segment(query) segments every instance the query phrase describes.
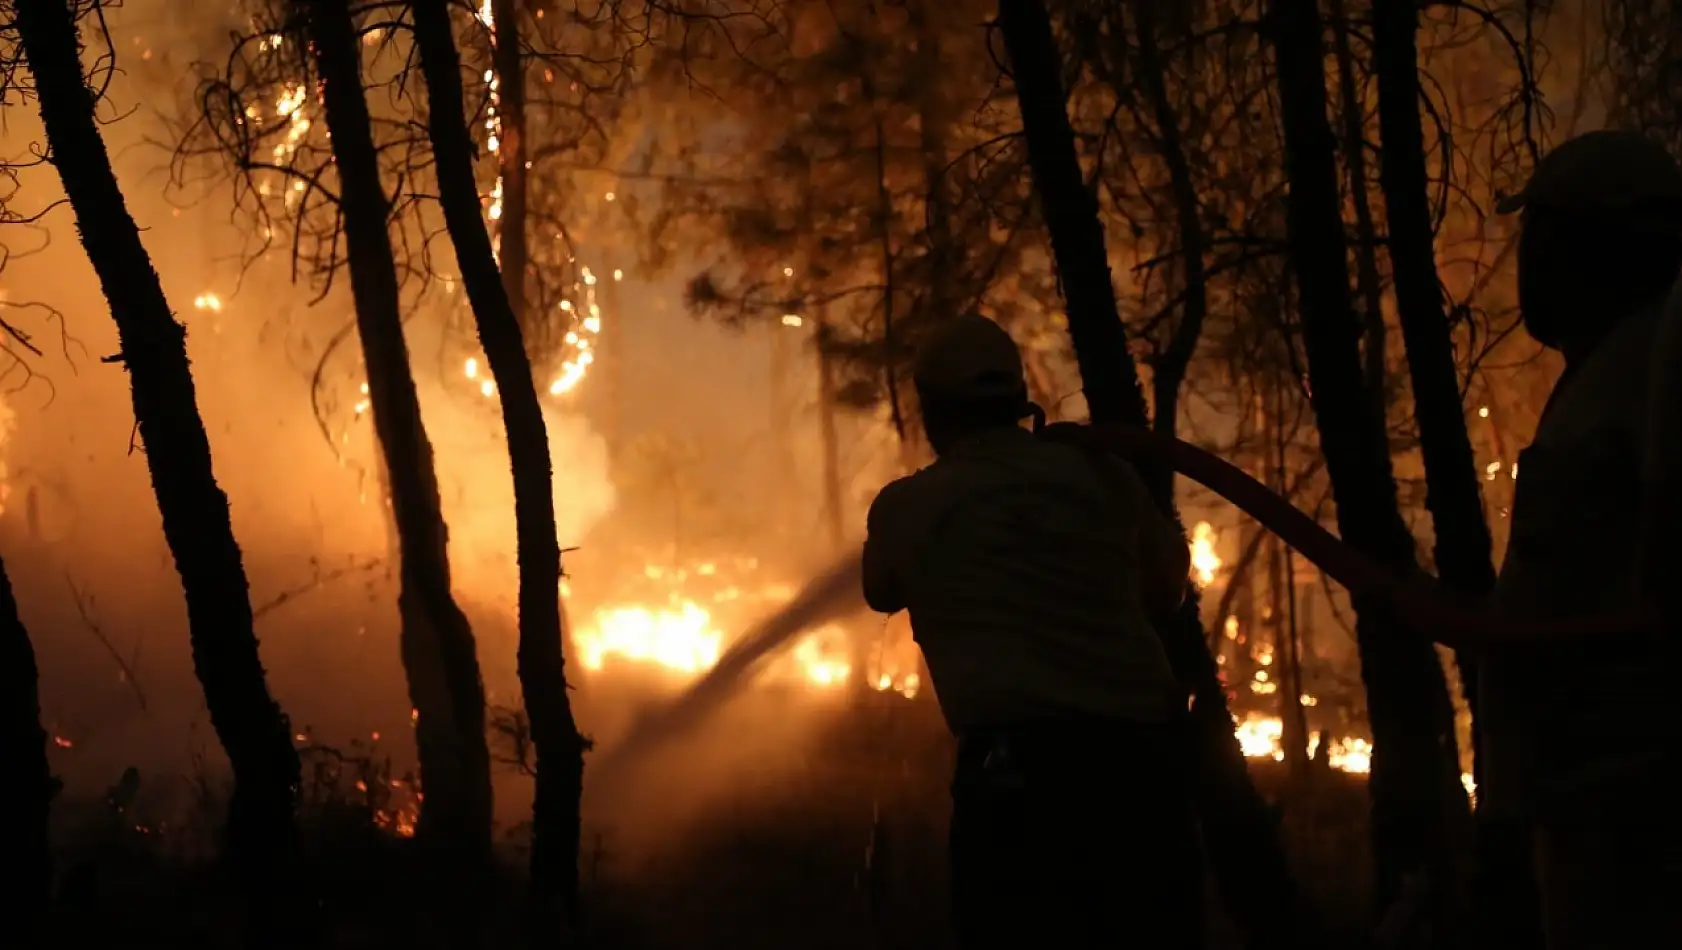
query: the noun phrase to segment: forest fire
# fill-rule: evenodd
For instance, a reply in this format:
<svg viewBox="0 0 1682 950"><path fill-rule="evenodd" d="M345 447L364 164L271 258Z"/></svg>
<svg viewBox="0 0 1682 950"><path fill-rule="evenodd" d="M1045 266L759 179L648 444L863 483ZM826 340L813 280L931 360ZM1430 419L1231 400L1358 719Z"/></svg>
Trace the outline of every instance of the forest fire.
<svg viewBox="0 0 1682 950"><path fill-rule="evenodd" d="M1250 478L1324 546L1184 469L1181 535L1162 594L1160 634L1213 740L1195 742L1199 820L1163 850L1207 848L1225 925L1183 941L1227 950L1232 938L1357 942L1365 921L1406 919L1412 940L1456 933L1453 902L1408 900L1414 882L1454 881L1462 838L1454 782L1478 726L1455 688L1453 623L1371 622L1366 580L1329 552L1372 561L1360 523L1433 552L1387 590L1484 580L1532 517L1513 495L1518 457L1560 362L1531 359L1510 270L1535 274L1533 229L1539 141L1572 140L1578 120L1637 126L1676 149L1676 123L1635 40L1679 31L1640 5L1523 10L1524 45L1497 24L1402 4L1196 6L1053 3L720 6L701 11L542 4L89 4L12 3L3 33L17 76L5 138L23 162L0 203L21 232L0 296L0 569L8 769L27 798L0 853L32 916L8 923L30 943L78 945L141 932L160 945L271 939L308 944L563 943L579 921L601 947L895 942L932 946L976 925L1003 932L998 907L932 900L947 870L954 696L934 697L908 615L866 611L860 543L873 497L931 450L921 353L954 318L988 320L1016 346L1028 395L1055 423L1096 420L1177 439ZM1031 603L1102 597L1019 543L1046 526L1024 512L992 562L1054 580ZM1074 825L1157 820L1172 802L1118 799L1060 802ZM1674 513L1643 497L1645 538L1551 545L1612 572L1611 550L1650 549ZM979 648L972 659L1005 701L1028 683L1009 656ZM1605 915L1635 917L1674 883L1627 874L1631 899ZM1063 944L1057 912L1016 901L1036 938ZM529 861L525 887L477 890L514 857ZM283 889L263 862L288 858ZM939 605L924 587L897 604ZM1262 15L1268 31L1221 29Z"/></svg>

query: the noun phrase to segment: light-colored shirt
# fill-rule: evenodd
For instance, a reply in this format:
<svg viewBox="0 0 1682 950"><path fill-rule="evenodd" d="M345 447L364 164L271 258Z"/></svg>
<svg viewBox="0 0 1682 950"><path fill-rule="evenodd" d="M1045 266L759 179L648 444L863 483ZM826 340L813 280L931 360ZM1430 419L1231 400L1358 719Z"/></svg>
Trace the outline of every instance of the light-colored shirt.
<svg viewBox="0 0 1682 950"><path fill-rule="evenodd" d="M865 598L881 613L908 609L915 639L923 650L936 695L953 732L1087 716L1155 722L1169 718L1175 679L1143 603L1140 557L1166 527L1136 472L1120 460L1099 462L1077 447L1041 441L1022 428L993 430L956 445L930 466L885 486L870 509L864 556Z"/></svg>
<svg viewBox="0 0 1682 950"><path fill-rule="evenodd" d="M1494 596L1497 610L1510 618L1545 621L1629 613L1634 605L1636 556L1643 531L1643 476L1652 357L1659 317L1656 311L1632 316L1618 326L1557 384L1530 446L1519 454L1509 543ZM1670 742L1669 666L1650 648L1592 644L1518 645L1485 656L1481 664L1479 708L1485 761L1480 799L1487 807L1545 818L1572 804L1598 800L1614 790L1624 770L1647 759Z"/></svg>

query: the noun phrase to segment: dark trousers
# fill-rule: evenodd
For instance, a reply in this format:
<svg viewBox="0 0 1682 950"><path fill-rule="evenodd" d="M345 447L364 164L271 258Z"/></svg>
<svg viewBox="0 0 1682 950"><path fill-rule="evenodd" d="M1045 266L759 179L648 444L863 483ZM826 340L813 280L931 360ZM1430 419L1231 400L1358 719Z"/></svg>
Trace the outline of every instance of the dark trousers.
<svg viewBox="0 0 1682 950"><path fill-rule="evenodd" d="M1203 880L1198 835L1186 786L1183 740L1176 727L1084 722L968 734L961 739L953 790L951 845L953 910L961 950L990 950L994 948L1202 950Z"/></svg>

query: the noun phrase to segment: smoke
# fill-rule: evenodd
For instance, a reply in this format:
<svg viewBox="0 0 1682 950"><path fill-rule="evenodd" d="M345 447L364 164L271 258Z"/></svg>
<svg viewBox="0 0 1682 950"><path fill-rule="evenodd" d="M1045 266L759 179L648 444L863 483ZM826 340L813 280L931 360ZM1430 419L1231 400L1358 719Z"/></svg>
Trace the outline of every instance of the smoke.
<svg viewBox="0 0 1682 950"><path fill-rule="evenodd" d="M134 58L112 87L112 110L126 117L103 126L128 204L187 336L198 401L246 565L269 686L299 733L322 745L368 742L401 773L413 764L407 691L398 653L395 582L346 275L320 300L294 282L284 246L255 262L239 258L254 222L231 214L227 195L210 187L186 202L166 181L168 129L156 116L178 108L182 57L215 58L215 49L147 22L144 49L161 51L144 66ZM4 300L45 302L58 312L13 305L6 313L43 351L0 397L0 543L40 660L45 727L60 740L50 751L69 800L95 797L132 765L151 788L224 769L193 671L180 583L164 541L123 364L108 306L77 239L69 209L60 205L37 228L13 227L0 237L13 253L0 277ZM725 331L681 310L682 272L642 276L629 267L601 321L613 347L571 393L543 396L554 473L557 527L570 579L569 617L582 627L604 606L654 601L653 569L754 561L754 573L728 579L744 597L711 605L728 640L776 608L749 601L754 591L797 586L808 566L834 558L822 517L817 426L805 409L817 395L816 379L797 352L784 353L783 380L773 384L772 332L797 340L787 328ZM519 705L512 483L497 400L483 391L487 376L463 298L410 286L405 334L437 466L456 592L475 629L489 698L499 708ZM609 795L591 785L590 827L639 828L650 847L671 847L663 835L754 790L768 793L844 705L845 690L823 693L767 677L643 763L636 788ZM642 711L671 697L675 685L620 669L594 671L571 668L580 725L606 749ZM51 165L23 167L11 211L31 215L63 198ZM497 774L498 819L510 827L529 816L529 782L510 767ZM7 108L3 142L15 155L40 148L41 134L27 103ZM111 31L121 41L165 6L153 0L112 10ZM849 478L881 461L876 447L857 439L842 447ZM864 476L845 516L857 526L874 476ZM842 420L845 434L882 425Z"/></svg>

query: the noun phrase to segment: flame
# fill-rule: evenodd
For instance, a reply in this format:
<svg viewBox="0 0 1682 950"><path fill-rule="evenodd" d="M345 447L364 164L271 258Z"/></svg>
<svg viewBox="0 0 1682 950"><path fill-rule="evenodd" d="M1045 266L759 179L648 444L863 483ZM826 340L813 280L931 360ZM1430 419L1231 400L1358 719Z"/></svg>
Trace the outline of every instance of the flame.
<svg viewBox="0 0 1682 950"><path fill-rule="evenodd" d="M1190 545L1192 570L1200 586L1208 586L1213 580L1223 563L1214 550L1216 535L1209 522L1199 522L1194 527Z"/></svg>
<svg viewBox="0 0 1682 950"><path fill-rule="evenodd" d="M596 298L597 277L588 266L580 266L581 281L574 288L582 292L584 317L565 335L564 342L569 351L548 388L549 395L558 397L574 391L595 361L595 345L602 328L602 312ZM475 382L482 396L490 398L495 396L496 390L493 382L481 378L480 357L467 357L463 364L463 377ZM559 310L576 315L580 308L570 300L562 300L558 305ZM616 269L612 274L616 281L622 279L624 271Z"/></svg>
<svg viewBox="0 0 1682 950"><path fill-rule="evenodd" d="M609 657L658 665L667 669L692 674L704 672L716 663L722 651L724 635L713 627L710 613L692 601L684 600L674 608L652 608L640 606L617 606L596 611L593 626L577 632L576 640L581 663L589 670L601 671Z"/></svg>
<svg viewBox="0 0 1682 950"><path fill-rule="evenodd" d="M488 101L486 110L485 127L487 134L487 150L494 155L500 153L501 131L499 80L493 69L486 69L482 78L488 88ZM499 173L486 200L486 217L493 222L500 221L503 211L503 178ZM497 42L497 31L492 0L482 0L476 12L476 16L489 32L493 43Z"/></svg>
<svg viewBox="0 0 1682 950"><path fill-rule="evenodd" d="M1372 741L1358 736L1328 737L1316 729L1308 734L1307 753L1311 759L1324 755L1325 764L1331 769L1351 774L1367 775L1371 772L1373 749ZM1241 720L1234 715L1235 733L1245 757L1283 761L1285 756L1283 740L1283 723L1279 717L1252 713ZM1474 800L1477 786L1471 773L1461 773L1461 785ZM1318 701L1306 695L1301 697L1303 706L1313 706Z"/></svg>
<svg viewBox="0 0 1682 950"><path fill-rule="evenodd" d="M644 568L645 578L670 584L673 592L664 604L618 603L598 607L587 622L574 631L574 641L579 663L592 674L603 674L623 665L650 667L681 681L709 672L729 645L720 619L682 586L691 578L717 578L719 571L716 562L702 562L687 569L671 570L650 564ZM832 623L806 634L769 672L780 679L794 679L819 690L849 683L854 674L848 630ZM724 584L710 597L715 607L747 600L773 607L794 597L794 587L772 584L748 592L738 585Z"/></svg>

